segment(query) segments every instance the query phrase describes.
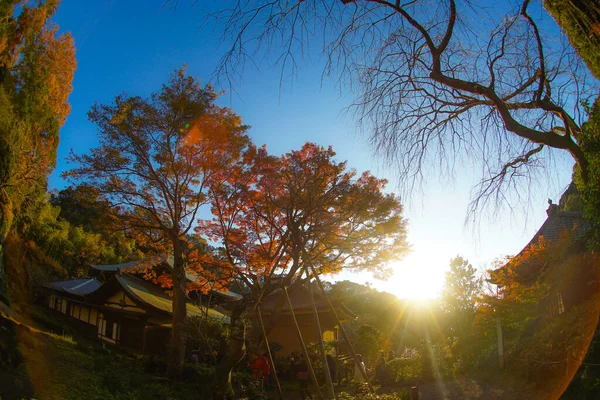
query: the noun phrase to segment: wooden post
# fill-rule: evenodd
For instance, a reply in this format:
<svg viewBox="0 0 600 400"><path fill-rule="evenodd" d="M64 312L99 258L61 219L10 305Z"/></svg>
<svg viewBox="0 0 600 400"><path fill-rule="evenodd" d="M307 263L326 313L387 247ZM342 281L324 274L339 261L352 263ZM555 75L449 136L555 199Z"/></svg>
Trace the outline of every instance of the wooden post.
<svg viewBox="0 0 600 400"><path fill-rule="evenodd" d="M419 398L419 393L418 386L413 386L412 388L411 386L410 399L413 400L418 400Z"/></svg>
<svg viewBox="0 0 600 400"><path fill-rule="evenodd" d="M504 369L505 362L504 358L503 337L501 319L499 315L497 315L496 318L497 333L498 339L498 353L499 367L500 369Z"/></svg>
<svg viewBox="0 0 600 400"><path fill-rule="evenodd" d="M293 306L290 299L286 285L283 288L291 313L291 314L302 349L304 355L306 360L311 378L316 387L319 397L323 399L323 395L318 382L306 347L303 338L297 321L294 313Z"/></svg>
<svg viewBox="0 0 600 400"><path fill-rule="evenodd" d="M367 374L359 360L345 329L338 317L334 307L326 293L321 281L312 265L309 265L312 271L316 281L324 295L339 327L341 332L344 339L348 344L350 348L352 354L355 361L355 365L358 366L360 372L363 377L368 384L368 386L371 392L376 393Z"/></svg>
<svg viewBox="0 0 600 400"><path fill-rule="evenodd" d="M264 326L261 312L259 307L257 307L257 311L261 328L262 333L264 338L270 363L271 363L271 370L272 370L276 385L276 387L280 400L283 400L283 397L275 366L274 360L271 351L270 347Z"/></svg>
<svg viewBox="0 0 600 400"><path fill-rule="evenodd" d="M337 399L335 392L329 367L324 346L321 328L313 293L309 273L307 268L306 273L308 279L308 283L310 294L311 303L312 305L314 318L319 340L319 345L321 353L324 373L326 380L328 391L328 399Z"/></svg>

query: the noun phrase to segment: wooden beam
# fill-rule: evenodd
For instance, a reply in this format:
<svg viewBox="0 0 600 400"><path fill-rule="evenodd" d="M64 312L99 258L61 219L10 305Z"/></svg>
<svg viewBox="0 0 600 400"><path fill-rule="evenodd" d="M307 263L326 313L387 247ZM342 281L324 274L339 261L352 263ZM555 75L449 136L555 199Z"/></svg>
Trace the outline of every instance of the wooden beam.
<svg viewBox="0 0 600 400"><path fill-rule="evenodd" d="M311 378L316 387L318 394L319 398L324 398L318 382L306 347L303 338L297 321L293 310L293 306L290 299L286 286L284 286L283 289L285 295L291 312L291 314L296 330L302 349L304 356L306 360Z"/></svg>
<svg viewBox="0 0 600 400"><path fill-rule="evenodd" d="M276 387L280 400L283 400L283 397L280 384L277 373L274 361L267 336L264 326L260 308L261 307L257 306L257 312L261 329L266 346L269 359L269 361L271 364L271 370L272 370L276 385Z"/></svg>
<svg viewBox="0 0 600 400"><path fill-rule="evenodd" d="M330 372L323 341L321 328L318 314L316 306L308 269L306 269L306 274L307 276L311 302L312 306L315 323L318 335L318 340L322 358L323 368L328 390L328 399L337 399L333 385L331 374Z"/></svg>

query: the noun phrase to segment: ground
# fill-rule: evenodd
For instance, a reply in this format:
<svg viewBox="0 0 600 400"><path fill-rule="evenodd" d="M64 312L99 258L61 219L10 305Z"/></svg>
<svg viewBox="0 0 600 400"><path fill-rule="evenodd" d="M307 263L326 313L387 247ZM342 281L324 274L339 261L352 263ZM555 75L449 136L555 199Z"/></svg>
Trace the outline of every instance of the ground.
<svg viewBox="0 0 600 400"><path fill-rule="evenodd" d="M16 306L11 309L0 306L0 347L4 350L15 347L18 351L0 358L0 400L35 398L43 400L116 399L163 399L206 398L208 384L199 382L197 373L174 383L162 378L161 374L146 373L143 359L105 348L97 341L84 339L66 324L68 318L43 308L28 305ZM474 400L479 399L494 400L520 398L531 398L524 387L506 382L501 376L496 380L458 379L441 384L436 382L419 384L419 400L457 399ZM389 393L402 393L401 399L409 399L410 386L386 386L377 390L378 394ZM284 399L302 399L294 382L284 382ZM338 392L354 393L351 385L336 387ZM269 398L277 399L276 391L269 391Z"/></svg>
<svg viewBox="0 0 600 400"><path fill-rule="evenodd" d="M5 400L35 398L43 400L118 399L163 399L202 398L203 387L198 383L183 381L174 385L159 376L143 373L144 365L141 359L105 349L97 342L91 341L66 333L54 333L44 323L43 316L38 314L43 311L34 307L24 306L19 313L12 312L12 317L6 313L6 308L0 311L1 332L0 343L6 343L10 346L10 337L14 336L18 353L14 353L1 360L0 369L0 399Z"/></svg>

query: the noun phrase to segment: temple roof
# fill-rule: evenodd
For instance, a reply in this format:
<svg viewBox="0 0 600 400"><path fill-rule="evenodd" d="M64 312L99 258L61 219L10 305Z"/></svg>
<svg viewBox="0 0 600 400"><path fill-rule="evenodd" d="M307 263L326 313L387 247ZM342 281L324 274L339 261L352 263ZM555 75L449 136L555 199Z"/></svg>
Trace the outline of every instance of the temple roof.
<svg viewBox="0 0 600 400"><path fill-rule="evenodd" d="M584 219L582 211L563 211L557 210L549 213L547 219L533 237L515 258L521 255L532 246L537 245L542 237L550 244L559 240L562 233L568 232L572 232L570 239L572 245L581 244L587 237L591 229L591 224ZM490 282L495 284L497 280L497 273L511 265L512 260L503 266L490 272L491 277Z"/></svg>
<svg viewBox="0 0 600 400"><path fill-rule="evenodd" d="M288 289L289 297L295 312L312 312L312 304L310 294L311 288L314 297L315 305L318 310L329 310L329 304L326 297L315 283L309 284L305 284L293 287ZM261 301L260 308L263 313L268 314L281 307L288 312L289 308L282 289L278 289ZM335 299L331 299L340 319L344 320L357 318L357 316L340 301L336 301Z"/></svg>
<svg viewBox="0 0 600 400"><path fill-rule="evenodd" d="M94 291L100 287L101 283L95 279L86 278L84 279L71 280L63 281L59 281L51 282L45 285L45 287L79 296L84 296Z"/></svg>
<svg viewBox="0 0 600 400"><path fill-rule="evenodd" d="M119 274L114 276L123 289L136 301L164 312L171 314L173 310L173 299L157 287L149 282L143 280L126 274ZM186 308L188 317L203 317L207 315L211 318L224 321L228 319L227 316L211 308L202 307L202 309L191 303L187 303Z"/></svg>
<svg viewBox="0 0 600 400"><path fill-rule="evenodd" d="M173 263L173 258L170 256L166 256L152 256L141 260L133 261L125 263L118 264L102 265L90 264L90 267L95 270L102 272L110 272L115 273L119 271L130 272L135 272L138 270L152 266L160 265L166 263L172 267Z"/></svg>
<svg viewBox="0 0 600 400"><path fill-rule="evenodd" d="M125 273L119 272L103 284L94 279L82 279L51 282L44 286L50 289L78 296L83 299L97 304L101 303L111 295L120 289L124 291L139 305L143 308L156 310L168 314L172 314L173 308L173 299L157 286L152 283ZM224 321L228 321L229 317L211 308L199 307L192 303L186 303L187 316L192 317L203 317L207 316L213 319Z"/></svg>
<svg viewBox="0 0 600 400"><path fill-rule="evenodd" d="M582 211L558 211L557 212L549 216L531 240L522 251L535 244L537 244L542 236L549 242L555 242L560 238L560 234L564 232L571 231L573 232L571 239L574 242L584 239L591 229L591 225L583 217Z"/></svg>

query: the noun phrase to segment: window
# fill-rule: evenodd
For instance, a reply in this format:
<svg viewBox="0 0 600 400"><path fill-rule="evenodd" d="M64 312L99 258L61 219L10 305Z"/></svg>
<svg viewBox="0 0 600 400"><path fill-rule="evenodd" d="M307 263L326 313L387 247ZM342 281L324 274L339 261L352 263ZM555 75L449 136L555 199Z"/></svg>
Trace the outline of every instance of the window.
<svg viewBox="0 0 600 400"><path fill-rule="evenodd" d="M105 341L116 344L120 338L120 331L118 323L107 318L103 313L99 313L98 318L98 337Z"/></svg>
<svg viewBox="0 0 600 400"><path fill-rule="evenodd" d="M68 301L65 299L60 299L60 309L59 309L63 314L67 314Z"/></svg>
<svg viewBox="0 0 600 400"><path fill-rule="evenodd" d="M98 321L98 314L96 309L90 309L89 323L92 325L96 326Z"/></svg>
<svg viewBox="0 0 600 400"><path fill-rule="evenodd" d="M561 293L557 293L554 299L553 310L553 315L557 316L565 312L565 308L562 295Z"/></svg>
<svg viewBox="0 0 600 400"><path fill-rule="evenodd" d="M89 308L84 306L81 306L81 310L80 312L79 319L87 323L89 322Z"/></svg>
<svg viewBox="0 0 600 400"><path fill-rule="evenodd" d="M49 298L49 304L48 304L51 309L54 309L56 306L56 297L53 295L52 294Z"/></svg>
<svg viewBox="0 0 600 400"><path fill-rule="evenodd" d="M81 305L77 304L73 303L71 306L70 315L73 317L78 319L79 318L80 306Z"/></svg>

